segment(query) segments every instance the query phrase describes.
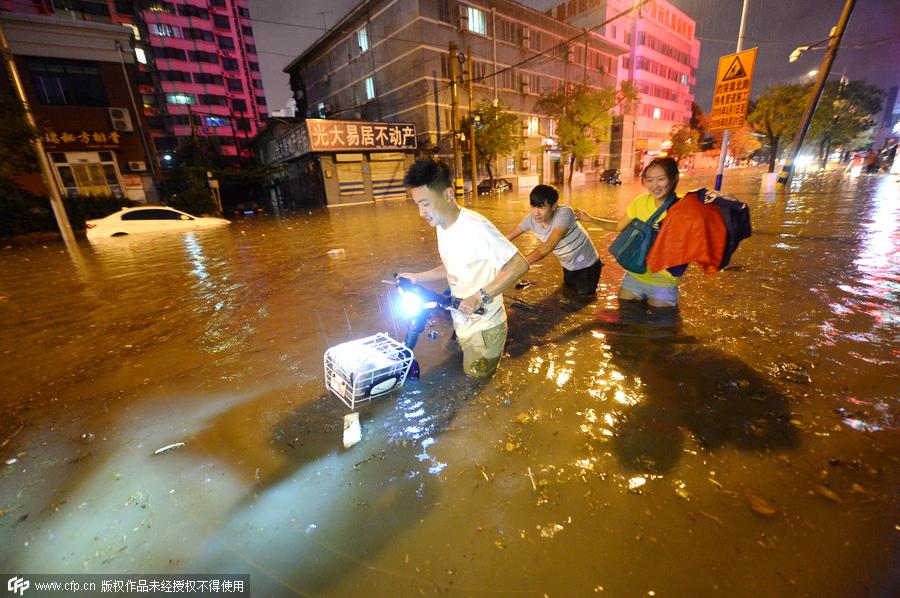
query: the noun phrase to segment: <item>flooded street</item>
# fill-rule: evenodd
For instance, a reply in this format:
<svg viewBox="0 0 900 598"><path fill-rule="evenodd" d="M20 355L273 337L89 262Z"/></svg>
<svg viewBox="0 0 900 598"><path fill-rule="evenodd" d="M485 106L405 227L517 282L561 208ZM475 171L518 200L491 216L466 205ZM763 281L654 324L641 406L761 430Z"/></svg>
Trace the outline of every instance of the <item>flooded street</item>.
<svg viewBox="0 0 900 598"><path fill-rule="evenodd" d="M741 244L729 270L711 276L689 267L677 316L653 314L615 300L623 273L606 250L615 235L587 226L605 264L596 298L587 305L560 296L561 268L551 255L523 277L532 285L506 294L510 338L498 374L483 384L465 380L447 317L437 320L438 339L421 338L416 349L422 378L362 408L363 441L348 450L340 444L345 406L324 390L323 353L335 344L385 331L401 341L407 323L389 307L396 291L380 282L396 271L428 269L439 262L434 232L409 201L248 218L222 230L80 243L80 258L72 259L61 243L8 247L0 251L2 417L0 427L0 561L9 573L249 573L253 596L811 596L894 596L900 589L900 510L898 504L900 437L900 186L895 175L843 177L837 172L798 178L790 194L759 196L760 171L727 171L725 190L751 205L755 235ZM563 198L599 217L619 217L640 188L629 179L621 187L587 186ZM514 193L466 202L507 232L528 210L527 194ZM713 183L709 172L684 176L679 191ZM515 244L525 251L537 241L524 235ZM174 442L185 446L157 455L153 452Z"/></svg>

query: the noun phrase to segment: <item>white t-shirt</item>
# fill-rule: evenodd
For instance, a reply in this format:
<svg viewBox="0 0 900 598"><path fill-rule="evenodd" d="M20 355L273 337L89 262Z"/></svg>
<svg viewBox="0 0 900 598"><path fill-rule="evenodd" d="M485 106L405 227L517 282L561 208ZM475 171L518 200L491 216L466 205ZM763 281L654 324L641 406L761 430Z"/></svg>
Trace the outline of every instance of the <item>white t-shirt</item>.
<svg viewBox="0 0 900 598"><path fill-rule="evenodd" d="M484 216L462 207L457 220L447 228L437 227L438 250L446 270L452 295L463 299L476 293L494 280L500 270L519 250ZM506 320L502 295L497 295L485 307L485 315L471 315L467 321L464 315L458 312L451 312L456 332L459 337L466 338L476 332L497 326Z"/></svg>

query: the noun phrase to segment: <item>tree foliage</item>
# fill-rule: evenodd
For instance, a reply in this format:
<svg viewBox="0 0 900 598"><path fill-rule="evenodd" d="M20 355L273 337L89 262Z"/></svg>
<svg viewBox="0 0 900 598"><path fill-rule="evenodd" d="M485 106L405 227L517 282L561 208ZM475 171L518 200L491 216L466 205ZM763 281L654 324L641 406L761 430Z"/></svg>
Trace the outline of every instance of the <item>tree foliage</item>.
<svg viewBox="0 0 900 598"><path fill-rule="evenodd" d="M0 93L0 200L19 196L19 191L13 180L14 175L37 172L38 166L33 147L33 143L38 135L37 131L27 122L24 111L18 101L10 94Z"/></svg>
<svg viewBox="0 0 900 598"><path fill-rule="evenodd" d="M745 126L732 131L730 136L728 150L736 160L744 159L761 147L761 143L758 138L754 135L753 130L750 126Z"/></svg>
<svg viewBox="0 0 900 598"><path fill-rule="evenodd" d="M522 144L521 123L516 115L508 111L506 106L500 101L495 106L493 102L480 102L474 107L475 123L475 143L477 159L486 165L489 178L493 185L493 164L498 156L511 153ZM461 129L467 133L470 129L470 115L462 119ZM473 180L473 185L478 183Z"/></svg>
<svg viewBox="0 0 900 598"><path fill-rule="evenodd" d="M685 157L694 152L699 150L699 132L688 125L682 125L681 127L673 126L671 130L671 147L667 150L667 154L679 162Z"/></svg>
<svg viewBox="0 0 900 598"><path fill-rule="evenodd" d="M861 81L852 81L846 82L830 81L826 84L812 120L808 134L808 141L819 144L819 154L823 168L831 149L849 143L876 123L874 116L880 113L885 93L876 86L867 85Z"/></svg>
<svg viewBox="0 0 900 598"><path fill-rule="evenodd" d="M583 84L577 84L570 90L564 89L556 93L542 95L537 105L539 110L557 120L556 141L561 152L568 157L570 166L568 182L571 184L575 160L588 158L598 153L600 142L608 140L613 109L624 102L637 99L637 93L632 85L624 81L619 88L608 88L596 89Z"/></svg>
<svg viewBox="0 0 900 598"><path fill-rule="evenodd" d="M780 84L769 88L757 98L755 106L748 116L748 122L753 129L765 136L769 154L769 165L768 172L774 172L775 162L778 156L780 145L793 137L799 127L804 110L809 87L798 84Z"/></svg>

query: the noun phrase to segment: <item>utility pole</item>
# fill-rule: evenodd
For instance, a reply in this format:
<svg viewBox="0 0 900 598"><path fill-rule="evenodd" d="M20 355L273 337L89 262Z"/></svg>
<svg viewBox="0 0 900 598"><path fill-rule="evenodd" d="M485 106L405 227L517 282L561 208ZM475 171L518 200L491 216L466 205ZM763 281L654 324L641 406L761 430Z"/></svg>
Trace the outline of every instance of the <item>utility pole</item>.
<svg viewBox="0 0 900 598"><path fill-rule="evenodd" d="M455 196L458 201L464 199L464 193L462 159L459 144L459 117L458 94L457 71L457 62L458 56L456 44L452 40L449 44L449 73L451 84L451 111L452 127L455 176Z"/></svg>
<svg viewBox="0 0 900 598"><path fill-rule="evenodd" d="M63 239L67 246L75 248L75 237L65 210L64 204L52 172L40 135L33 140L34 151L38 160L44 184L47 190L56 221ZM37 124L33 115L9 46L1 25L0 26L0 49L18 98L24 111L28 124L37 131Z"/></svg>
<svg viewBox="0 0 900 598"><path fill-rule="evenodd" d="M468 90L469 112L469 132L470 152L472 191L472 196L476 196L477 174L476 154L475 139L475 117L473 91L473 72L471 47L467 45L467 72Z"/></svg>
<svg viewBox="0 0 900 598"><path fill-rule="evenodd" d="M799 128L795 136L790 153L777 180L777 186L787 185L793 173L794 165L804 140L831 69L851 14L855 4L855 0L847 0L844 7L837 26L832 30L826 52L819 72L817 81L809 96L808 103Z"/></svg>
<svg viewBox="0 0 900 598"><path fill-rule="evenodd" d="M715 190L720 191L722 186L723 176L727 153L727 149L731 133L731 129L726 129L723 133L722 143L719 160L716 173L715 184ZM748 10L748 4L749 0L743 0L743 4L736 53L742 52L744 43L746 19Z"/></svg>

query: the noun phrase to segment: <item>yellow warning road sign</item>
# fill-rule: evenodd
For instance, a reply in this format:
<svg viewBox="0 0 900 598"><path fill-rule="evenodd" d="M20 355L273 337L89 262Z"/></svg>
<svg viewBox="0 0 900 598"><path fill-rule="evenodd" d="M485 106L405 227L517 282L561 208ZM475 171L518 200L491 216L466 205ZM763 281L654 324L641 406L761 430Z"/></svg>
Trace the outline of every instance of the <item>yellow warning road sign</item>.
<svg viewBox="0 0 900 598"><path fill-rule="evenodd" d="M709 120L708 130L720 130L740 128L745 124L757 48L751 49L721 57L719 61L716 83Z"/></svg>

